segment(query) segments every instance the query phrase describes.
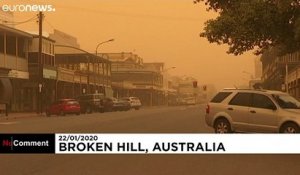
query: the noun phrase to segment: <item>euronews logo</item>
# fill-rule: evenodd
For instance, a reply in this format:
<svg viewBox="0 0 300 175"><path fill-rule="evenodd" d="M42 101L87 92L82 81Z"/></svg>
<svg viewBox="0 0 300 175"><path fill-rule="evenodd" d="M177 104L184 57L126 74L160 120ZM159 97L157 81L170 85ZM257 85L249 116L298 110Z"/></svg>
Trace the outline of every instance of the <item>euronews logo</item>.
<svg viewBox="0 0 300 175"><path fill-rule="evenodd" d="M41 12L55 12L56 9L55 8L53 5L45 4L47 5L28 4L21 4L13 5L9 5L5 4L7 5L2 5L1 9L5 12Z"/></svg>

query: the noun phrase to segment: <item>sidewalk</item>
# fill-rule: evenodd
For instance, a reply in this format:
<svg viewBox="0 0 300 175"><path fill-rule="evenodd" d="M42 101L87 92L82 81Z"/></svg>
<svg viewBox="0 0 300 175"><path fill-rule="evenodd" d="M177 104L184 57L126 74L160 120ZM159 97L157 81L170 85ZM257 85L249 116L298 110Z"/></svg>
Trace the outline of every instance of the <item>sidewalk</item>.
<svg viewBox="0 0 300 175"><path fill-rule="evenodd" d="M34 112L29 112L17 113L11 112L13 113L8 113L8 116L5 115L5 113L0 113L0 120L8 120L21 118L25 118L40 117L46 117L46 115L44 114L38 114Z"/></svg>

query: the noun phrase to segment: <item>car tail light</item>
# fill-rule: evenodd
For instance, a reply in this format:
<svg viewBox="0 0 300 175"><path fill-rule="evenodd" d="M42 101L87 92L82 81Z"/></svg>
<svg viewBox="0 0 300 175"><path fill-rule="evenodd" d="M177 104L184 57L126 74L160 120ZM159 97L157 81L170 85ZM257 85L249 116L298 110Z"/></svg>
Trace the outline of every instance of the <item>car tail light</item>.
<svg viewBox="0 0 300 175"><path fill-rule="evenodd" d="M209 114L210 112L210 108L209 103L206 108L206 114Z"/></svg>

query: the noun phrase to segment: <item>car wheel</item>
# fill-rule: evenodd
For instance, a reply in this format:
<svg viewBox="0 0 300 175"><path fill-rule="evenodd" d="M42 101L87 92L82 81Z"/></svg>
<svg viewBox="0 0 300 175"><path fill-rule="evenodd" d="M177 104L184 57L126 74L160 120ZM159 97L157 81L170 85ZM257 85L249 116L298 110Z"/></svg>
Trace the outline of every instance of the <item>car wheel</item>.
<svg viewBox="0 0 300 175"><path fill-rule="evenodd" d="M64 111L60 111L59 115L60 113L60 116L65 116L65 112Z"/></svg>
<svg viewBox="0 0 300 175"><path fill-rule="evenodd" d="M217 120L214 125L215 133L230 133L232 132L230 123L229 122L227 119L217 119Z"/></svg>
<svg viewBox="0 0 300 175"><path fill-rule="evenodd" d="M299 133L300 131L300 129L298 125L294 123L288 123L284 125L281 127L280 133Z"/></svg>
<svg viewBox="0 0 300 175"><path fill-rule="evenodd" d="M139 107L135 107L135 110L139 110Z"/></svg>
<svg viewBox="0 0 300 175"><path fill-rule="evenodd" d="M76 115L80 115L80 112L79 112L77 113L76 114Z"/></svg>
<svg viewBox="0 0 300 175"><path fill-rule="evenodd" d="M48 112L46 112L46 116L49 117L52 115Z"/></svg>

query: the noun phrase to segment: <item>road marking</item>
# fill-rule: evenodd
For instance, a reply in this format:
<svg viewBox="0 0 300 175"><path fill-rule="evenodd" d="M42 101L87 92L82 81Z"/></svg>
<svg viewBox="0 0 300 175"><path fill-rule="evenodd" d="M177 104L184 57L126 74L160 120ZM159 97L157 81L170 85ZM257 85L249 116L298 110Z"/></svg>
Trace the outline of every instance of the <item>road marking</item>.
<svg viewBox="0 0 300 175"><path fill-rule="evenodd" d="M0 122L0 125L10 125L18 123L19 122Z"/></svg>

